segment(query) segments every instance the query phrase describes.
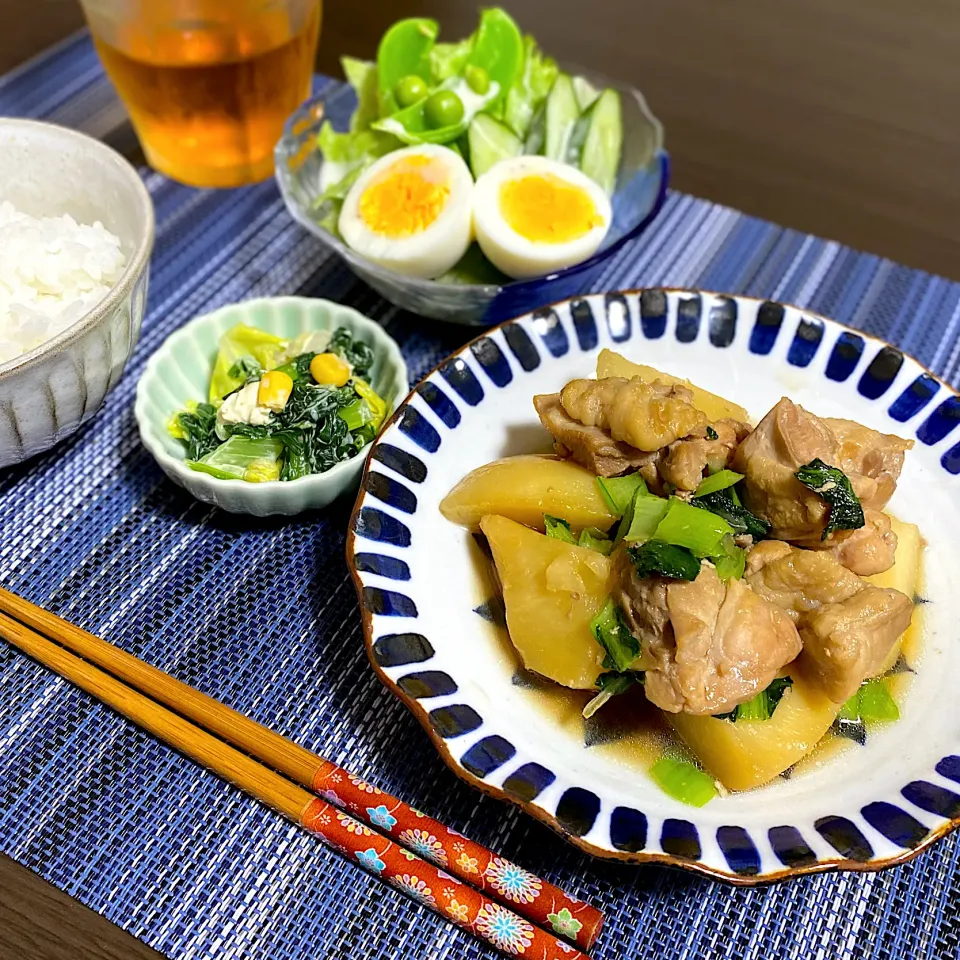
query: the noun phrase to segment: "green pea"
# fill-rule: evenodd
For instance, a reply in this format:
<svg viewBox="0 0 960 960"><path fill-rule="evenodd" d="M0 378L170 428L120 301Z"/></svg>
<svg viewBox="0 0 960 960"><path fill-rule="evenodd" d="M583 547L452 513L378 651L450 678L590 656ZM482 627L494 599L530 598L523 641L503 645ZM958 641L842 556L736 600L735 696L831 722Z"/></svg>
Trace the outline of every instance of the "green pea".
<svg viewBox="0 0 960 960"><path fill-rule="evenodd" d="M490 80L489 75L483 67L474 64L467 66L464 72L464 77L467 84L473 92L481 96L487 93L490 87Z"/></svg>
<svg viewBox="0 0 960 960"><path fill-rule="evenodd" d="M418 102L428 95L428 87L425 81L417 75L412 74L401 78L394 87L394 94L398 105L402 108L408 107Z"/></svg>
<svg viewBox="0 0 960 960"><path fill-rule="evenodd" d="M438 90L428 98L424 106L425 118L431 128L437 129L458 124L464 118L464 109L462 101L452 90Z"/></svg>

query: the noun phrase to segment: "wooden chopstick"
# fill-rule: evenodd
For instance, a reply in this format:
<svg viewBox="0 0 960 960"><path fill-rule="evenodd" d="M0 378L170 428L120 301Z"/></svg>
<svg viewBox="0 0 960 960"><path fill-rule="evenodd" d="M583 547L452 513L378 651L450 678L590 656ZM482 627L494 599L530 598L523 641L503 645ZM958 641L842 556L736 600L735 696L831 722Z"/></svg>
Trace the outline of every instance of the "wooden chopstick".
<svg viewBox="0 0 960 960"><path fill-rule="evenodd" d="M499 949L510 951L505 931L534 949L533 954L546 960L588 960L586 956L468 885L450 886L449 876L427 861L406 850L277 773L48 639L26 624L0 612L0 635L13 645L178 750L320 838L355 863L384 879L443 917Z"/></svg>
<svg viewBox="0 0 960 960"><path fill-rule="evenodd" d="M0 587L0 610L121 679L305 787L327 799L402 844L408 844L436 865L496 899L538 926L550 929L562 917L562 933L583 949L589 949L597 939L603 920L602 914L592 906L502 859L481 845L452 832L441 823L264 726L88 632ZM505 872L520 889L503 884Z"/></svg>

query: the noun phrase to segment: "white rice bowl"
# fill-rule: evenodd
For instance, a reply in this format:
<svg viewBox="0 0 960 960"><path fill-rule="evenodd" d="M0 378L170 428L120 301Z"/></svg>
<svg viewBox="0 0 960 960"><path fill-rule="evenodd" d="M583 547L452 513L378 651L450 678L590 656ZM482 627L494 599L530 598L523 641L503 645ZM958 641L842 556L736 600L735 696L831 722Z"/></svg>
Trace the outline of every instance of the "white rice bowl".
<svg viewBox="0 0 960 960"><path fill-rule="evenodd" d="M121 240L98 221L90 225L78 223L70 216L34 217L18 211L9 201L0 201L0 364L30 351L72 325L104 298L119 280L128 261L121 249Z"/></svg>

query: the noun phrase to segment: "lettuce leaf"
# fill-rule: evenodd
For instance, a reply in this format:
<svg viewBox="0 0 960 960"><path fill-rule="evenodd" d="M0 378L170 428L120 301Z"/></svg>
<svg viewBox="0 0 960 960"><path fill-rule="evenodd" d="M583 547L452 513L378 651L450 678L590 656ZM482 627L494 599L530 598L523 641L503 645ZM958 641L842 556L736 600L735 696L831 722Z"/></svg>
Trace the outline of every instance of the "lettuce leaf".
<svg viewBox="0 0 960 960"><path fill-rule="evenodd" d="M328 121L322 125L317 138L319 148L324 158L319 184L321 192L314 203L315 210L332 201L342 201L363 171L378 158L400 147L400 141L391 134L369 129L343 133L338 133ZM328 210L321 225L326 227L330 211Z"/></svg>
<svg viewBox="0 0 960 960"><path fill-rule="evenodd" d="M556 62L552 59L543 55L532 36L527 35L524 39L525 55L523 69L507 93L504 115L504 122L521 138L526 137L537 109L544 102L556 79L559 71Z"/></svg>
<svg viewBox="0 0 960 960"><path fill-rule="evenodd" d="M358 103L350 122L350 131L354 133L368 129L371 122L378 118L379 107L378 96L378 80L376 63L364 61L349 57L343 57L340 62L347 80L355 91Z"/></svg>
<svg viewBox="0 0 960 960"><path fill-rule="evenodd" d="M218 344L219 348L210 385L209 396L210 403L216 403L243 384L246 378L241 371L232 369L240 359L251 356L264 370L272 369L281 361L286 343L283 339L259 329L239 323L221 335Z"/></svg>

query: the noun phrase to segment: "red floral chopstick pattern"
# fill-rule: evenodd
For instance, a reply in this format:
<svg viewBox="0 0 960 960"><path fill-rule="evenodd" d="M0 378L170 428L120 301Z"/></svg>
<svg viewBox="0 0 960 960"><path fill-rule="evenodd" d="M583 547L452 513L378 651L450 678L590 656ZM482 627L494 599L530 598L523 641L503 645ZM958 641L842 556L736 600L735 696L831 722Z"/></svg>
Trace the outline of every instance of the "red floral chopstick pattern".
<svg viewBox="0 0 960 960"><path fill-rule="evenodd" d="M539 960L588 960L585 954L556 938L507 907L493 901L476 890L321 799L309 803L301 818L301 826L323 838L324 842L369 872L388 882L418 902L508 954Z"/></svg>
<svg viewBox="0 0 960 960"><path fill-rule="evenodd" d="M567 894L553 885L450 829L400 800L361 780L334 764L326 761L317 769L312 786L313 792L393 838L401 845L400 858L410 851L509 906L510 910L587 950L595 943L604 918L596 908ZM487 922L489 911L477 921L478 912L469 912L472 922ZM454 898L458 910L463 907L463 898Z"/></svg>

